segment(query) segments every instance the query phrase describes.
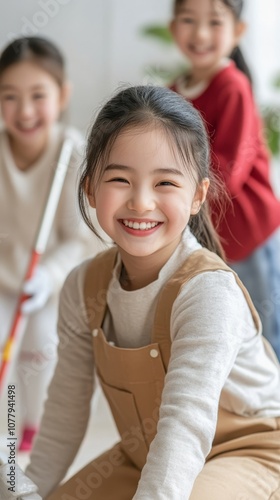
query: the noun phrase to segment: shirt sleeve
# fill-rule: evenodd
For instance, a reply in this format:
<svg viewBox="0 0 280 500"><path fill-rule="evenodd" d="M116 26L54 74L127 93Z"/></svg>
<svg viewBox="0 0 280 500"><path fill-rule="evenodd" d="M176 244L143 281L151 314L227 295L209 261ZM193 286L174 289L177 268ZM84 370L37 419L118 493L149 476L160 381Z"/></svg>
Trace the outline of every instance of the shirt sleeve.
<svg viewBox="0 0 280 500"><path fill-rule="evenodd" d="M85 268L85 264L73 270L66 280L62 290L60 300L58 330L59 335L58 360L55 372L48 391L48 398L45 405L41 426L32 451L30 463L25 473L38 485L40 495L44 498L52 492L64 477L80 446L86 430L90 412L90 406L94 385L94 366L91 335L85 317L85 311L82 296L82 279L81 275Z"/></svg>
<svg viewBox="0 0 280 500"><path fill-rule="evenodd" d="M220 88L215 97L217 121L213 126L214 131L212 141L212 163L216 166L215 170L219 173L226 185L229 193L231 197L238 195L244 185L249 177L254 166L259 161L258 154L268 156L265 147L261 121L254 102L252 92L249 83L245 82L243 84L236 82L226 84Z"/></svg>
<svg viewBox="0 0 280 500"><path fill-rule="evenodd" d="M173 306L171 321L172 351L164 387L156 436L151 445L134 500L149 500L153 498L160 500L188 500L196 478L203 467L207 456L210 451L216 428L218 408L222 389L233 366L244 337L250 313L242 292L236 283L233 274L223 270L210 273L204 273L194 278L183 288ZM257 334L251 328L251 335Z"/></svg>

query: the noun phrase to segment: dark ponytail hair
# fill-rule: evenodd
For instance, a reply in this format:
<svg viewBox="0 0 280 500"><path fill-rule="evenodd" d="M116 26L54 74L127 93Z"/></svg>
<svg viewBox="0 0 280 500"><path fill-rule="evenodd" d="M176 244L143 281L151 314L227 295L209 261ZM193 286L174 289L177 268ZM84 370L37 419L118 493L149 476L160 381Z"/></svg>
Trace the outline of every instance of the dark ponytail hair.
<svg viewBox="0 0 280 500"><path fill-rule="evenodd" d="M115 141L122 132L133 128L138 129L161 128L174 149L174 154L179 155L197 186L201 183L204 178L211 178L209 163L209 146L207 133L199 112L188 102L178 94L166 88L150 86L135 86L120 91L104 105L91 129L88 140L84 167L79 184L79 205L83 218L92 231L99 236L93 225L89 215L86 194L93 194L97 188L105 168L108 157ZM189 223L191 230L202 245L224 258L223 251L219 239L210 219L207 202L205 202L198 213L191 216Z"/></svg>
<svg viewBox="0 0 280 500"><path fill-rule="evenodd" d="M230 57L235 63L237 68L244 73L252 85L252 76L248 66L245 60L242 52L239 46L234 48L234 49L230 55ZM241 20L242 10L243 12L244 0L221 0L224 5L230 9L237 21ZM174 8L175 15L178 9L186 0L175 0Z"/></svg>
<svg viewBox="0 0 280 500"><path fill-rule="evenodd" d="M239 46L236 46L230 55L230 57L235 63L237 68L244 73L252 85L252 76L248 66L245 60L242 52ZM230 9L237 21L241 20L242 13L244 5L244 0L222 0L225 5Z"/></svg>
<svg viewBox="0 0 280 500"><path fill-rule="evenodd" d="M35 36L25 37L19 38L10 43L3 51L0 57L0 78L5 70L14 64L25 61L29 61L33 62L49 73L56 81L61 88L65 80L65 67L64 59L58 48L50 41L44 38Z"/></svg>
<svg viewBox="0 0 280 500"><path fill-rule="evenodd" d="M253 81L252 80L252 76L249 68L245 60L242 52L239 46L236 46L230 55L230 57L234 62L237 68L245 74L252 86Z"/></svg>

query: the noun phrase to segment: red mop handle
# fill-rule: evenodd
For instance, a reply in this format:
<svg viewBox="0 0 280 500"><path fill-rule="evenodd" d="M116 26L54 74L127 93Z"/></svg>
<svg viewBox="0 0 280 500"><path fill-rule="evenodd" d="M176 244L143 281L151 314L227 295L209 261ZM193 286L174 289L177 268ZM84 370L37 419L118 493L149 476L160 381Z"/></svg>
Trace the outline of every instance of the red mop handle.
<svg viewBox="0 0 280 500"><path fill-rule="evenodd" d="M39 225L39 229L35 244L24 280L25 281L32 277L38 264L40 258L45 250L53 221L59 200L64 181L70 160L73 148L72 139L66 138L63 144L57 166L54 175L47 200L41 220ZM25 294L21 294L18 302L17 307L8 338L4 347L0 369L0 395L2 390L5 377L8 366L12 360L13 352L15 346L16 338L22 324L23 316L21 310L21 305L29 296Z"/></svg>
<svg viewBox="0 0 280 500"><path fill-rule="evenodd" d="M5 378L6 373L8 366L12 359L13 350L16 338L16 334L20 329L22 322L23 317L21 311L21 306L24 301L30 296L22 294L19 299L16 311L11 328L9 336L4 348L2 355L2 361L0 369L0 394L2 391L2 385ZM28 269L25 276L25 281L32 277L37 266L40 256L37 252L33 251L29 265Z"/></svg>

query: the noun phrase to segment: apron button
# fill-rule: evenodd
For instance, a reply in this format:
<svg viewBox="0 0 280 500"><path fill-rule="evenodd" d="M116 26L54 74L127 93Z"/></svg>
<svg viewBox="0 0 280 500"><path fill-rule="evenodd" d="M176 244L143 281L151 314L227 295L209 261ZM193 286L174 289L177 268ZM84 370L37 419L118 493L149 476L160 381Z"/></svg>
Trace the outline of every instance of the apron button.
<svg viewBox="0 0 280 500"><path fill-rule="evenodd" d="M93 337L97 337L98 335L98 329L94 329L92 332Z"/></svg>
<svg viewBox="0 0 280 500"><path fill-rule="evenodd" d="M158 354L158 350L154 349L151 349L150 354L151 357L154 358L158 357L159 353Z"/></svg>

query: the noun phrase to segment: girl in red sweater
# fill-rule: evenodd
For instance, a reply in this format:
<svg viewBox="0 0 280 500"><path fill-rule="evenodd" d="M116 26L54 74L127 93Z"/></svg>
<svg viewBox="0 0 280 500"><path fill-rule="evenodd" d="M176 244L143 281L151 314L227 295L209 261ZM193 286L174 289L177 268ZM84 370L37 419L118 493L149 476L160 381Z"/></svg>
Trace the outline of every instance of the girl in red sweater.
<svg viewBox="0 0 280 500"><path fill-rule="evenodd" d="M212 166L216 173L223 181L231 201L225 207L223 216L219 218L220 208L212 204L212 215L220 236L229 263L239 275L249 291L262 320L264 333L273 346L280 360L280 202L276 197L270 183L269 156L263 136L261 120L253 98L249 72L238 46L239 41L245 29L241 16L243 0L174 0L174 17L170 26L175 41L179 48L187 58L191 66L189 73L178 78L170 88L186 97L201 113L206 122L212 146Z"/></svg>

